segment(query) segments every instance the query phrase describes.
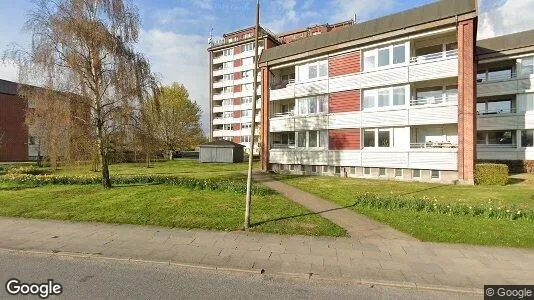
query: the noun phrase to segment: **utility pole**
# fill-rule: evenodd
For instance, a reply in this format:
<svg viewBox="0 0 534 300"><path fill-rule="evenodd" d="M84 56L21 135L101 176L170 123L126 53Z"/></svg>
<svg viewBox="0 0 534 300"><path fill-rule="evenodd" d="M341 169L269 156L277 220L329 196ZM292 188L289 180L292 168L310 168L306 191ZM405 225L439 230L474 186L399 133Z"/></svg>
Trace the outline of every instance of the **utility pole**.
<svg viewBox="0 0 534 300"><path fill-rule="evenodd" d="M251 198L252 172L253 160L254 140L256 124L255 120L256 116L257 89L258 59L258 49L259 29L260 7L259 0L257 0L256 9L256 20L254 40L254 58L253 81L253 90L252 113L251 133L250 142L249 163L248 167L247 186L245 204L245 217L244 228L246 229L250 228L250 218Z"/></svg>

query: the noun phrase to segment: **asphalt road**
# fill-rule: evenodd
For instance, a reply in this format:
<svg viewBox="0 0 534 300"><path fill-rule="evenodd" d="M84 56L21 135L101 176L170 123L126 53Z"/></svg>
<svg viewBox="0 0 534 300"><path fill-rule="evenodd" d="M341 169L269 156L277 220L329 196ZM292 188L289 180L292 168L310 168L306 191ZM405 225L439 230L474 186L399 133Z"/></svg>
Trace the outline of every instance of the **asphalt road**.
<svg viewBox="0 0 534 300"><path fill-rule="evenodd" d="M6 282L13 277L28 283L36 282L41 283L51 279L63 286L63 293L59 296L52 296L48 299L165 299L336 299L454 299L479 298L472 295L393 287L329 282L299 278L281 277L240 272L219 271L147 262L134 262L82 257L53 255L25 252L16 252L0 250L0 278L1 286L0 299L18 299L6 293ZM36 296L31 298L40 299Z"/></svg>

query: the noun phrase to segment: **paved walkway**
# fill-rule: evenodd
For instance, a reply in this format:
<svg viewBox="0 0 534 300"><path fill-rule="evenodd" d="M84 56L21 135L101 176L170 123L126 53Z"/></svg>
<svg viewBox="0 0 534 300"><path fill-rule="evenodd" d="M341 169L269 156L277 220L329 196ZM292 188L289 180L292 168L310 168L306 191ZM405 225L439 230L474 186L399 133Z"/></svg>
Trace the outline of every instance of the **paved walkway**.
<svg viewBox="0 0 534 300"><path fill-rule="evenodd" d="M263 184L277 191L289 199L330 220L345 229L351 238L361 240L381 238L379 239L415 241L416 239L404 233L398 231L388 226L373 220L354 211L347 207L342 207L338 205L274 179L267 175L258 172L254 174L254 180Z"/></svg>
<svg viewBox="0 0 534 300"><path fill-rule="evenodd" d="M148 226L118 225L95 223L80 223L10 218L0 218L0 249L44 251L59 254L63 252L118 258L135 259L248 270L270 274L300 274L306 277L349 280L356 282L372 282L424 288L438 288L451 287L480 292L484 284L532 284L534 280L534 250L426 243L416 241L383 239L368 239L364 241L342 238L287 236L246 232L225 232L173 229Z"/></svg>

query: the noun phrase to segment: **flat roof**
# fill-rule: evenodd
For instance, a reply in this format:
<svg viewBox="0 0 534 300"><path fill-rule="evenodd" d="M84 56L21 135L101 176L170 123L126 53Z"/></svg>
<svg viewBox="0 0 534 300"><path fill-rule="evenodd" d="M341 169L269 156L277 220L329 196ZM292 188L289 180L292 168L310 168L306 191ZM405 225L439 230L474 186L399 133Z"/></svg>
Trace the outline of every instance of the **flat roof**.
<svg viewBox="0 0 534 300"><path fill-rule="evenodd" d="M477 8L476 0L440 0L440 1L365 22L355 24L336 31L329 32L264 50L258 62L263 63L286 57L295 55L322 48L377 35L401 29L469 13L476 12Z"/></svg>
<svg viewBox="0 0 534 300"><path fill-rule="evenodd" d="M498 53L504 51L518 49L527 47L534 46L534 29L525 31L504 35L482 40L477 41L477 55L484 55Z"/></svg>
<svg viewBox="0 0 534 300"><path fill-rule="evenodd" d="M0 79L0 94L4 94L15 95L18 93L18 83L6 80Z"/></svg>

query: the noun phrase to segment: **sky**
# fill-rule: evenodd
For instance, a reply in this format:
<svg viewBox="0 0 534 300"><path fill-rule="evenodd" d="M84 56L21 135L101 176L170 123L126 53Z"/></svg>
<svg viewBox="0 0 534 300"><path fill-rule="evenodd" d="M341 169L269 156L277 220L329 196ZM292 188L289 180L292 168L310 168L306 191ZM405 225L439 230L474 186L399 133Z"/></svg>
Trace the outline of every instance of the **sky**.
<svg viewBox="0 0 534 300"><path fill-rule="evenodd" d="M214 37L220 37L224 32L229 32L253 25L255 21L255 0L130 0L138 8L141 18L141 33L137 48L149 58L152 68L158 75L163 85L175 82L183 83L189 91L192 99L203 108L202 120L204 130L208 131L209 117L209 95L208 40L211 30ZM261 24L276 33L314 24L333 23L350 19L356 15L356 21L361 22L433 2L433 0L261 0ZM534 11L534 0L479 0L479 16L478 39L485 38L526 30L534 29L534 19L529 12ZM30 33L23 30L27 13L33 6L35 0L22 0L16 1L0 0L0 54L16 45L23 48L29 47L31 40ZM0 62L0 79L17 81L17 67L8 61Z"/></svg>

